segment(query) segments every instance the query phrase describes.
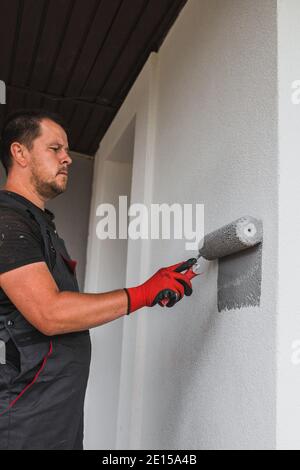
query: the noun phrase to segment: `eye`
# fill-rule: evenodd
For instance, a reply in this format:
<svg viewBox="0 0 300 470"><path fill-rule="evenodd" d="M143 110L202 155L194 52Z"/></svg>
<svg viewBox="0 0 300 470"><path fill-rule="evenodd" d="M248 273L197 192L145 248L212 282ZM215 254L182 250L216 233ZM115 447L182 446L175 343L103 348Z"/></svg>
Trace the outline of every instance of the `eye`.
<svg viewBox="0 0 300 470"><path fill-rule="evenodd" d="M61 149L58 147L51 147L49 148L55 152L57 152Z"/></svg>

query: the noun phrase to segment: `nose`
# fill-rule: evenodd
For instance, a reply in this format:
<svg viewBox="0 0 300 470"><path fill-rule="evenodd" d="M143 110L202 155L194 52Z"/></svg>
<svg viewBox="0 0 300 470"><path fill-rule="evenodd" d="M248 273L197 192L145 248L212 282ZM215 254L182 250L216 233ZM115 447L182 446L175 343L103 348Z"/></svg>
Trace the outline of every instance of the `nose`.
<svg viewBox="0 0 300 470"><path fill-rule="evenodd" d="M72 164L72 159L69 153L67 153L69 152L65 150L62 152L61 163L68 165L68 166Z"/></svg>

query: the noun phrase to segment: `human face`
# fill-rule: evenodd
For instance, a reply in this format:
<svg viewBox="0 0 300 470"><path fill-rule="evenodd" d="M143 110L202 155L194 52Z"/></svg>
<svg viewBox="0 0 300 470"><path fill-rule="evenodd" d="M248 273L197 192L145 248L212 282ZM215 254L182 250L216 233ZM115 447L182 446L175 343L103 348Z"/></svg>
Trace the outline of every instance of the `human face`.
<svg viewBox="0 0 300 470"><path fill-rule="evenodd" d="M40 124L40 129L41 135L34 140L32 147L29 151L29 156L30 182L41 197L46 200L52 199L65 191L67 187L68 175L68 169L72 162L69 152L67 135L62 127L49 119L43 119Z"/></svg>

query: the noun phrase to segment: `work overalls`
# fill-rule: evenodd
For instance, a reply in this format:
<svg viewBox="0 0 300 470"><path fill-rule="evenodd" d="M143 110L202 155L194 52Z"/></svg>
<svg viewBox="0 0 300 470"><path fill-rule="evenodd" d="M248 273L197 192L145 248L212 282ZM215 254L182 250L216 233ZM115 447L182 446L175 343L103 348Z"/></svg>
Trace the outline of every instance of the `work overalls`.
<svg viewBox="0 0 300 470"><path fill-rule="evenodd" d="M16 308L4 316L0 316L0 341L14 345L19 353L20 361L19 367L10 363L0 366L0 449L43 449L80 450L83 446L83 409L90 364L91 345L88 331L52 336L45 336L30 324ZM0 206L7 206L20 210L30 218L34 218L41 230L45 260L60 291L79 291L74 265L66 249L64 242L58 235L55 228L38 209L15 194L0 191ZM22 289L22 285L15 288Z"/></svg>

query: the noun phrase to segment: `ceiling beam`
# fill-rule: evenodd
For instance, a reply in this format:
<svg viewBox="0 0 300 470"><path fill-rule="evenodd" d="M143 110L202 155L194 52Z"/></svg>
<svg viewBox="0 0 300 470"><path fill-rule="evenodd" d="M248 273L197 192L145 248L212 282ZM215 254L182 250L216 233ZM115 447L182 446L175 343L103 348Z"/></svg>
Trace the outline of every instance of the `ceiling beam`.
<svg viewBox="0 0 300 470"><path fill-rule="evenodd" d="M119 104L112 105L111 103L101 102L101 98L97 98L84 96L74 97L67 97L53 94L44 92L37 91L29 88L10 85L6 85L6 88L14 92L21 92L25 94L34 94L38 96L43 98L47 98L54 101L65 102L67 101L76 104L86 104L91 105L94 107L98 107L104 109L115 111L119 108Z"/></svg>

